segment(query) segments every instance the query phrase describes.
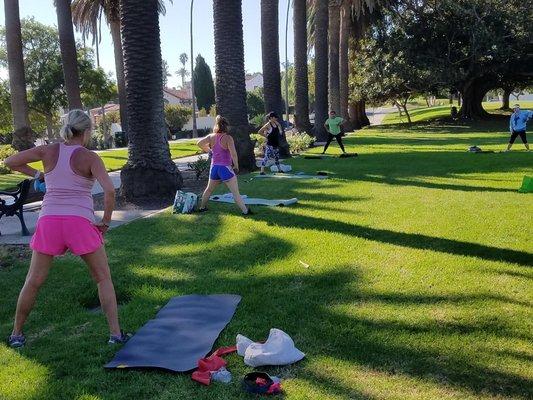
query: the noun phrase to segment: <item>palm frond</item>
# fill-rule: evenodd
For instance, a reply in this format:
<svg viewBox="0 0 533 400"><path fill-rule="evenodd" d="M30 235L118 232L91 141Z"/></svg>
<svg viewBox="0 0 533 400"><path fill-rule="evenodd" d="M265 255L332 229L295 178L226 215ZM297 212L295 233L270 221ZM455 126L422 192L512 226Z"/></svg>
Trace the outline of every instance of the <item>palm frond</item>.
<svg viewBox="0 0 533 400"><path fill-rule="evenodd" d="M120 0L73 0L71 5L73 22L77 30L86 38L93 36L93 41L98 31L99 20L101 21L102 14L104 14L108 23L112 21L118 21L120 18ZM165 0L158 0L158 12L163 15L166 13ZM172 4L173 0L167 0Z"/></svg>

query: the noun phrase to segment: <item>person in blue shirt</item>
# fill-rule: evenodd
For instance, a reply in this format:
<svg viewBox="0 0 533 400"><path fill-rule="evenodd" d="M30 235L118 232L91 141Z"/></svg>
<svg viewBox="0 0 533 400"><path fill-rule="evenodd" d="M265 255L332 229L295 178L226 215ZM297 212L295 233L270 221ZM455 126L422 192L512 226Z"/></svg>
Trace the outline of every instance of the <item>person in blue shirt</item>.
<svg viewBox="0 0 533 400"><path fill-rule="evenodd" d="M533 118L533 112L526 110L521 110L519 105L517 104L513 106L514 111L510 117L510 131L511 135L508 146L506 151L510 151L511 147L519 135L526 148L529 152L529 145L527 142L526 133L527 123L529 119Z"/></svg>

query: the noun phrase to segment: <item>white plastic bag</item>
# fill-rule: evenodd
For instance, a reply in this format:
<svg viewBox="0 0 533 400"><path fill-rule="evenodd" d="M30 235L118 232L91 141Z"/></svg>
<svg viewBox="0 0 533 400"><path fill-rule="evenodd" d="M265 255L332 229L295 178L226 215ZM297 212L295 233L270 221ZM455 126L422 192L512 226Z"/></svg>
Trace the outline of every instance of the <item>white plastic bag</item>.
<svg viewBox="0 0 533 400"><path fill-rule="evenodd" d="M286 365L294 363L302 359L306 355L296 348L292 339L286 333L279 329L274 328L270 330L268 340L264 343L254 343L249 339L241 335L237 335L237 351L239 355L244 355L244 361L247 366L256 367L267 365Z"/></svg>
<svg viewBox="0 0 533 400"><path fill-rule="evenodd" d="M282 172L288 172L292 171L292 169L291 165L281 164L279 166ZM270 168L271 172L280 172L278 169L277 165L272 165Z"/></svg>

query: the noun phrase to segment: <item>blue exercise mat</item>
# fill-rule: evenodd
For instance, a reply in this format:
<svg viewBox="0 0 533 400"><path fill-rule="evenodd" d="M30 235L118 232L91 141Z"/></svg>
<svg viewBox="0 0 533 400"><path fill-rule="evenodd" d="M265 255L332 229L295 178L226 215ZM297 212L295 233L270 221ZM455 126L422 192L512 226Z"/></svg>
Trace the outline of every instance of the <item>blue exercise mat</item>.
<svg viewBox="0 0 533 400"><path fill-rule="evenodd" d="M211 351L214 344L221 332L231 320L241 299L240 295L221 294L223 295L190 295L172 298L157 314L155 319L148 321L117 353L112 361L105 365L105 368L159 368L176 372L185 372L197 368L197 362Z"/></svg>
<svg viewBox="0 0 533 400"><path fill-rule="evenodd" d="M254 205L277 206L282 206L280 207L291 205L297 203L298 199L297 198L285 199L274 199L252 198L245 195L241 195L243 200L246 205ZM235 203L232 193L228 193L221 195L214 195L209 197L210 201L220 202L227 203Z"/></svg>

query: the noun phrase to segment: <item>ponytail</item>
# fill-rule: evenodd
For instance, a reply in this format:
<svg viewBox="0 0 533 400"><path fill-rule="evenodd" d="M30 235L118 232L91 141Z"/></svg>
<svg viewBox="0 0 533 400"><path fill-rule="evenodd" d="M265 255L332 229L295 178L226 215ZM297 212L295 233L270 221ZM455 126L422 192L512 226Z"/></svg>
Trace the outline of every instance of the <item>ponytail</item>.
<svg viewBox="0 0 533 400"><path fill-rule="evenodd" d="M91 128L91 121L88 115L82 110L78 109L74 109L69 112L60 131L60 135L66 142L74 137L82 135Z"/></svg>
<svg viewBox="0 0 533 400"><path fill-rule="evenodd" d="M215 125L212 132L217 133L221 132L226 133L228 132L229 123L228 123L227 119L219 115L216 116Z"/></svg>

